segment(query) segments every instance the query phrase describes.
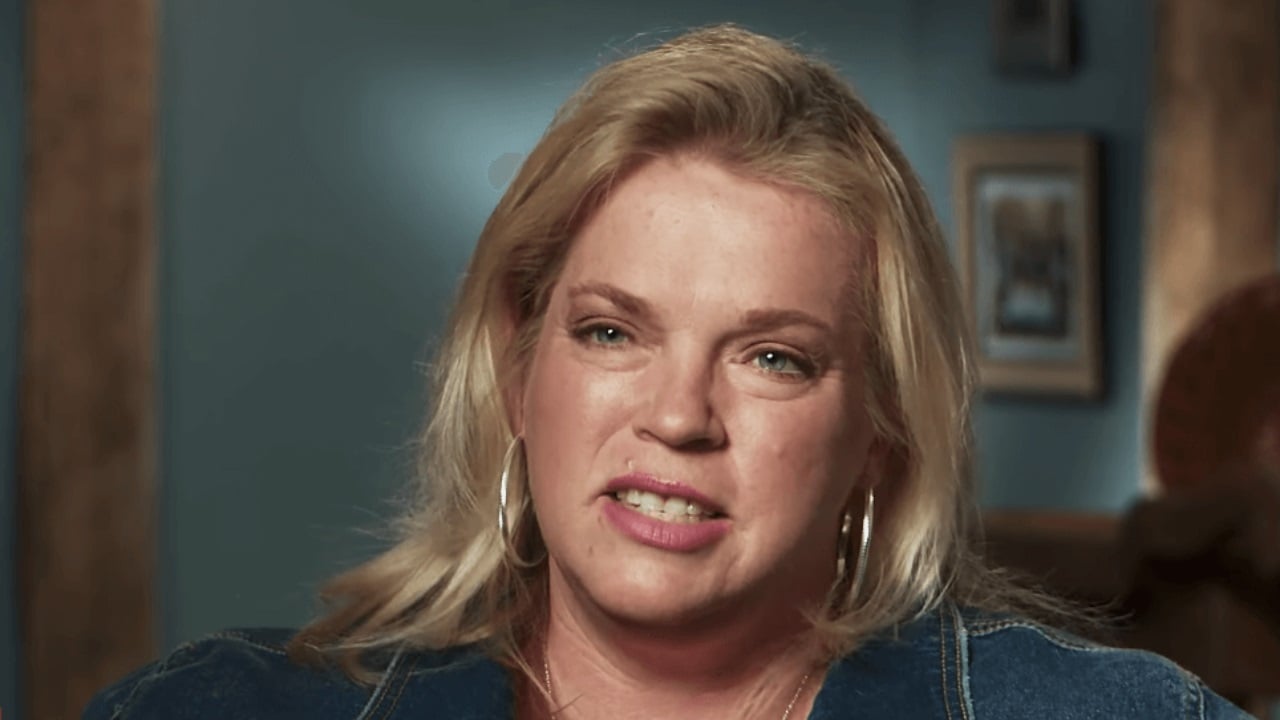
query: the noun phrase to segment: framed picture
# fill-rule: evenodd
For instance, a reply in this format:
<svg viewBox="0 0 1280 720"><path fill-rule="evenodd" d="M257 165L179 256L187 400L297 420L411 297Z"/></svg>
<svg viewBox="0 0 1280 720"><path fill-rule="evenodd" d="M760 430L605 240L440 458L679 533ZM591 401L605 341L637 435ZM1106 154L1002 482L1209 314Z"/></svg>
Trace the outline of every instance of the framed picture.
<svg viewBox="0 0 1280 720"><path fill-rule="evenodd" d="M1052 394L1091 398L1101 393L1097 157L1096 141L1084 134L969 135L956 140L953 157L953 186L959 271L970 328L976 340L977 365L983 389L995 392Z"/></svg>
<svg viewBox="0 0 1280 720"><path fill-rule="evenodd" d="M1071 1L1067 0L992 0L992 23L996 65L1001 72L1013 75L1066 75L1072 70L1072 48L1073 42Z"/></svg>

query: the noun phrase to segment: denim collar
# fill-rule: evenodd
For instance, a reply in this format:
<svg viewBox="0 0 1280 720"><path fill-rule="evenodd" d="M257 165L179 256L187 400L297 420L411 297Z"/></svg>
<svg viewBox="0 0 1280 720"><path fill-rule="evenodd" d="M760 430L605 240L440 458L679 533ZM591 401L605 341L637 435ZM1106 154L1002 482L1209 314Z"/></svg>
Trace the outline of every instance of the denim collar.
<svg viewBox="0 0 1280 720"><path fill-rule="evenodd" d="M958 611L951 604L945 604L932 612L873 638L854 653L839 660L830 667L809 718L813 720L831 720L850 717L851 712L859 717L938 718L948 720L969 720L974 715L967 701L967 655L964 639L964 625Z"/></svg>
<svg viewBox="0 0 1280 720"><path fill-rule="evenodd" d="M871 639L855 653L831 664L809 715L810 720L833 720L850 716L851 711L862 717L899 717L968 720L973 712L965 701L967 672L963 621L954 606L944 605L930 613ZM476 720L509 717L514 702L508 670L473 648L442 652L397 654L391 666L359 716L359 720L403 720L422 717L447 717L462 720Z"/></svg>

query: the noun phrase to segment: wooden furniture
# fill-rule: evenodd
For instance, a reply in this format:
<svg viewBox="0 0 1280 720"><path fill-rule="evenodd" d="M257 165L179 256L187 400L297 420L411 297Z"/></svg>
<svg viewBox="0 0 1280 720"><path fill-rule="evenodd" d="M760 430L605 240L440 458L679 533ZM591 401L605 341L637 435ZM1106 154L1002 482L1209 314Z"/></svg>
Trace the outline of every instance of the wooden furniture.
<svg viewBox="0 0 1280 720"><path fill-rule="evenodd" d="M1135 536L1136 510L1127 516L1032 512L988 512L984 519L987 555L994 564L1009 567L1038 580L1046 589L1089 606L1098 607L1113 621L1097 629L1095 640L1159 652L1203 678L1213 689L1262 717L1269 702L1280 696L1280 606L1267 614L1254 603L1242 601L1222 576L1205 567L1179 573L1176 563L1153 569L1151 553L1143 549Z"/></svg>
<svg viewBox="0 0 1280 720"><path fill-rule="evenodd" d="M1227 291L1274 270L1277 265L1277 195L1280 188L1280 12L1277 0L1158 0L1154 4L1154 49L1148 151L1143 297L1142 413L1149 418L1172 352L1208 306ZM1143 486L1150 491L1157 487L1154 467L1148 467Z"/></svg>
<svg viewBox="0 0 1280 720"><path fill-rule="evenodd" d="M18 474L18 577L25 717L55 720L74 720L94 692L155 656L157 620L155 593L156 541L153 335L154 283L155 8L151 0L43 0L26 4L26 182L24 220L24 280Z"/></svg>

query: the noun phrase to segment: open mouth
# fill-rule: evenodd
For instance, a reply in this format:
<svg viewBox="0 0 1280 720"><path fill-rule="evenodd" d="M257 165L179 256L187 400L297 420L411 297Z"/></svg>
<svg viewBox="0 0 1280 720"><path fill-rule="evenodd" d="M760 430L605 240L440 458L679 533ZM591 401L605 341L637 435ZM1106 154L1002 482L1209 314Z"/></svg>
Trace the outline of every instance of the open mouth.
<svg viewBox="0 0 1280 720"><path fill-rule="evenodd" d="M723 514L702 506L695 502L674 496L665 496L652 492L635 489L626 489L609 493L610 497L629 508L647 516L666 522L679 523L694 523L723 517Z"/></svg>

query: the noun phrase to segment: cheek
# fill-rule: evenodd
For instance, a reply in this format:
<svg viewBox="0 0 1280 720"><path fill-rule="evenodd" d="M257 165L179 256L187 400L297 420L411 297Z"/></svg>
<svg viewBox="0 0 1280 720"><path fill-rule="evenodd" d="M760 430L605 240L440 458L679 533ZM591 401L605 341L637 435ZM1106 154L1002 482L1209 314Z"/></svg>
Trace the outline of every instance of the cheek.
<svg viewBox="0 0 1280 720"><path fill-rule="evenodd" d="M552 339L540 343L531 366L524 397L524 435L533 483L538 484L543 475L580 479L591 471L591 464L608 438L625 425L625 398L634 395L615 374L593 372L576 361L570 348L564 347L565 342Z"/></svg>
<svg viewBox="0 0 1280 720"><path fill-rule="evenodd" d="M555 347L556 343L551 343L552 347L540 352L535 359L525 397L530 432L541 434L588 431L600 427L600 422L618 411L619 402L626 394L617 380L584 368L563 348Z"/></svg>
<svg viewBox="0 0 1280 720"><path fill-rule="evenodd" d="M757 420L755 451L746 461L748 471L753 467L772 482L771 494L794 498L798 495L803 497L823 515L832 507L843 507L856 485L865 463L869 443L868 424L851 422L843 407L820 403L802 407L796 407L786 412L773 412Z"/></svg>

